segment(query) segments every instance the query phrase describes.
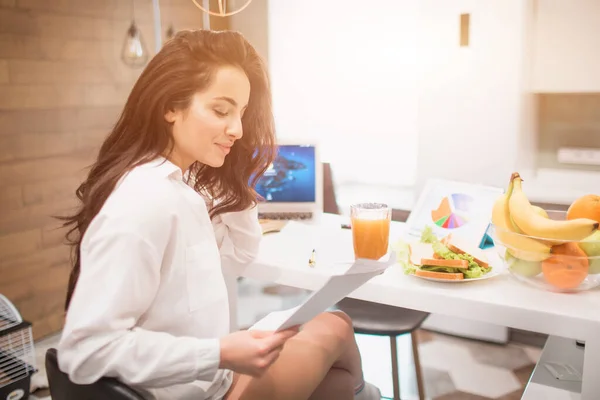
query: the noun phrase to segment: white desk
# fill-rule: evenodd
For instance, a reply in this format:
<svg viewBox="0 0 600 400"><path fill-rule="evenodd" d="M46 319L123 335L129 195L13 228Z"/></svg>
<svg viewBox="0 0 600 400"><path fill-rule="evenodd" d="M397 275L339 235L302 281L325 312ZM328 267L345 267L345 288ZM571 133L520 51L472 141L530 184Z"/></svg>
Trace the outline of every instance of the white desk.
<svg viewBox="0 0 600 400"><path fill-rule="evenodd" d="M350 297L396 306L497 324L505 326L586 341L581 400L600 400L600 380L597 375L600 370L600 290L576 294L561 294L542 291L518 282L506 274L487 280L455 284L431 282L405 275L399 265L395 265L356 290ZM337 268L319 264L314 268L308 267L308 258L312 249L300 249L307 254L305 258L297 257L299 243L292 241L283 244L277 233L265 235L259 255L253 263L243 267L234 267L239 275L258 280L311 290L320 288ZM333 242L340 253L346 255L352 247L350 230L338 229L341 220L335 215L324 215L314 226L315 232L328 228L337 236ZM390 240L394 241L402 232L403 224L393 222Z"/></svg>

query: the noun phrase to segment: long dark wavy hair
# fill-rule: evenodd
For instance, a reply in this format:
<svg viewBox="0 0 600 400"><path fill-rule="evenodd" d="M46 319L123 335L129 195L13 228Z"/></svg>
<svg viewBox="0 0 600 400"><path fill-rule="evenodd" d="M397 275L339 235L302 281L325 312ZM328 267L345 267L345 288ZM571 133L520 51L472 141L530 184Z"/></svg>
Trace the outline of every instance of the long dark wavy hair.
<svg viewBox="0 0 600 400"><path fill-rule="evenodd" d="M248 77L251 86L249 102L242 119L244 135L232 148L222 167L215 168L195 162L190 168L190 176L196 177L193 187L198 192L203 192L220 201L209 210L211 218L222 213L243 210L255 204L258 197L254 189L257 181L274 159L276 150L270 86L266 67L254 48L239 33L228 31L193 30L180 32L166 43L147 65L135 84L114 127L102 145L85 181L75 191L81 204L75 214L61 218L69 229L66 238L72 249L72 269L69 280L65 308L67 310L80 273L80 247L82 238L91 221L98 213L122 176L136 166L152 160L161 155L168 155L173 146L171 125L164 118L168 110L184 110L189 107L192 96L210 85L217 69L222 66L235 66L241 68Z"/></svg>

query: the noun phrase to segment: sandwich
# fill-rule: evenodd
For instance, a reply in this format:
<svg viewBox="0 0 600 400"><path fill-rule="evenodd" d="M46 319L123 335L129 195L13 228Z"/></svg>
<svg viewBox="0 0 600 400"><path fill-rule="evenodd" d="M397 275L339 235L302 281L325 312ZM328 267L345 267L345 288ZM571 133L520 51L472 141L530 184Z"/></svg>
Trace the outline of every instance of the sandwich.
<svg viewBox="0 0 600 400"><path fill-rule="evenodd" d="M448 280L460 280L478 278L490 272L491 268L485 253L480 249L461 237L451 234L441 239L437 238L430 227L426 227L422 233L420 242L409 244L408 273L412 273L418 276Z"/></svg>

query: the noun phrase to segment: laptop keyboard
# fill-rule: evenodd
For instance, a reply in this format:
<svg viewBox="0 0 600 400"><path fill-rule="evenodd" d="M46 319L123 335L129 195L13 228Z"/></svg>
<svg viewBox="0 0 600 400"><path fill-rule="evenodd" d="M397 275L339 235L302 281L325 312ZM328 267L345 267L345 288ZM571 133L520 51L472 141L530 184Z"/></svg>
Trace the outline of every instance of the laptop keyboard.
<svg viewBox="0 0 600 400"><path fill-rule="evenodd" d="M259 213L259 219L278 220L304 220L311 219L314 213L311 212L283 212L279 213Z"/></svg>

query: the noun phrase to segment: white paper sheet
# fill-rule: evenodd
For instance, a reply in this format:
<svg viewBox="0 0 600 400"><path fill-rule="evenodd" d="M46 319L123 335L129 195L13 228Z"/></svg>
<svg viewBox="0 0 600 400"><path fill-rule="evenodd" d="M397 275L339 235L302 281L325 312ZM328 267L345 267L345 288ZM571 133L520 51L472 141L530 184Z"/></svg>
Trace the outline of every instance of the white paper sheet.
<svg viewBox="0 0 600 400"><path fill-rule="evenodd" d="M253 325L250 329L255 330L277 331L304 324L331 307L375 276L382 273L390 266L396 262L396 256L393 251L387 260L382 262L373 260L359 259L343 274L333 276L327 281L323 287L313 293L304 303L291 309L273 312L269 314Z"/></svg>

